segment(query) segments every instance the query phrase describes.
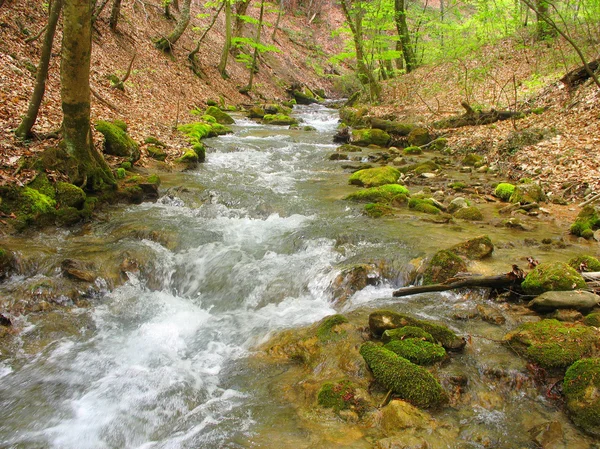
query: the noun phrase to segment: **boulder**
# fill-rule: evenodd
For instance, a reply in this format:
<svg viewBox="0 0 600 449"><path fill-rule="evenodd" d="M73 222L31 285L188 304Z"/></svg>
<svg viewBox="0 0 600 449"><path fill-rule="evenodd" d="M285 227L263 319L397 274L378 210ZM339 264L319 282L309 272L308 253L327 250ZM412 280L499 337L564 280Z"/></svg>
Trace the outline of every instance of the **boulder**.
<svg viewBox="0 0 600 449"><path fill-rule="evenodd" d="M60 207L73 207L79 210L84 204L86 199L86 195L84 191L80 188L72 184L64 182L56 182L56 198L57 202Z"/></svg>
<svg viewBox="0 0 600 449"><path fill-rule="evenodd" d="M600 303L600 296L590 292L584 291L546 291L529 302L528 307L537 311L549 311L557 309L566 309L589 310L596 306Z"/></svg>
<svg viewBox="0 0 600 449"><path fill-rule="evenodd" d="M483 213L478 208L474 206L469 206L471 207L462 208L456 211L453 216L456 218L471 221L479 221L483 220Z"/></svg>
<svg viewBox="0 0 600 449"><path fill-rule="evenodd" d="M342 303L352 296L356 292L361 290L367 286L376 284L381 278L381 272L376 264L366 263L361 264L356 264L348 266L344 266L330 285L329 290L335 303Z"/></svg>
<svg viewBox="0 0 600 449"><path fill-rule="evenodd" d="M594 231L600 228L600 213L596 207L589 205L583 208L578 215L575 221L570 228L570 233L587 239L592 239L594 236Z"/></svg>
<svg viewBox="0 0 600 449"><path fill-rule="evenodd" d="M456 245L452 246L449 250L460 256L464 256L471 260L479 260L491 256L494 250L494 246L488 235L483 235L465 241Z"/></svg>
<svg viewBox="0 0 600 449"><path fill-rule="evenodd" d="M406 339L396 339L391 341L383 347L387 349L415 364L423 366L432 365L446 359L446 352L442 346L416 338L408 338Z"/></svg>
<svg viewBox="0 0 600 449"><path fill-rule="evenodd" d="M205 115L213 116L218 124L227 125L235 123L235 120L228 114L215 106L209 106L205 111Z"/></svg>
<svg viewBox="0 0 600 449"><path fill-rule="evenodd" d="M432 421L430 417L424 412L407 402L400 400L391 400L389 404L382 408L381 413L381 425L384 430L388 432L396 432L408 429L427 429L431 427Z"/></svg>
<svg viewBox="0 0 600 449"><path fill-rule="evenodd" d="M498 184L494 191L494 195L504 201L509 201L510 198L514 192L515 188L516 187L512 184L508 183L502 183Z"/></svg>
<svg viewBox="0 0 600 449"><path fill-rule="evenodd" d="M413 128L408 135L407 139L410 146L416 146L420 147L428 144L433 140L428 130L425 128L419 127L421 128Z"/></svg>
<svg viewBox="0 0 600 449"><path fill-rule="evenodd" d="M563 383L563 391L566 401L566 408L571 419L574 423L587 433L596 437L600 437L600 358L591 358L577 361L566 371Z"/></svg>
<svg viewBox="0 0 600 449"><path fill-rule="evenodd" d="M416 211L430 214L437 215L441 213L441 210L436 206L436 202L430 198L411 198L408 204L409 208Z"/></svg>
<svg viewBox="0 0 600 449"><path fill-rule="evenodd" d="M383 385L386 389L391 390L401 398L418 407L431 407L438 406L447 401L447 396L440 384L428 371L421 367L372 342L367 342L361 346L360 353L371 370L376 380Z"/></svg>
<svg viewBox="0 0 600 449"><path fill-rule="evenodd" d="M129 158L133 163L140 159L140 152L138 144L130 137L119 123L100 120L95 125L95 129L104 135L104 152L107 154L116 156Z"/></svg>
<svg viewBox="0 0 600 449"><path fill-rule="evenodd" d="M459 210L460 209L469 207L469 203L468 202L465 198L461 197L457 197L452 200L449 205L447 209L447 212L451 214Z"/></svg>
<svg viewBox="0 0 600 449"><path fill-rule="evenodd" d="M359 146L364 146L375 145L385 147L389 143L390 139L390 135L384 131L377 129L354 129L352 131L350 143Z"/></svg>
<svg viewBox="0 0 600 449"><path fill-rule="evenodd" d="M584 324L591 326L600 328L600 312L594 312L585 316L584 320Z"/></svg>
<svg viewBox="0 0 600 449"><path fill-rule="evenodd" d="M363 202L373 202L389 204L392 203L397 203L401 204L406 202L409 195L409 191L405 186L397 184L387 184L379 187L373 187L359 190L349 195L345 199L347 200Z"/></svg>
<svg viewBox="0 0 600 449"><path fill-rule="evenodd" d="M388 184L396 184L400 176L400 172L392 166L383 166L382 167L378 167L360 170L352 174L349 179L349 184L367 187L373 187L382 186Z"/></svg>
<svg viewBox="0 0 600 449"><path fill-rule="evenodd" d="M526 277L521 286L524 291L528 294L541 294L547 291L566 291L586 288L586 283L582 276L571 267L565 263L561 262L556 262L552 263L542 263L535 267Z"/></svg>
<svg viewBox="0 0 600 449"><path fill-rule="evenodd" d="M464 166L473 167L477 167L475 168L482 166L484 163L484 159L481 155L474 153L469 153L463 158L462 163Z"/></svg>
<svg viewBox="0 0 600 449"><path fill-rule="evenodd" d="M467 270L465 262L454 252L450 250L439 250L428 263L423 275L423 284L426 285L442 283L455 276L456 274Z"/></svg>
<svg viewBox="0 0 600 449"><path fill-rule="evenodd" d="M432 343L436 343L432 335L426 331L418 327L414 326L405 326L403 327L386 330L383 333L381 338L384 343L388 343L394 340L401 340L409 338L415 338Z"/></svg>
<svg viewBox="0 0 600 449"><path fill-rule="evenodd" d="M541 188L538 184L532 182L530 183L526 183L518 184L509 199L510 203L518 203L525 204L538 203L546 201L546 196Z"/></svg>
<svg viewBox="0 0 600 449"><path fill-rule="evenodd" d="M568 265L576 270L581 272L583 271L596 272L600 271L600 261L596 258L592 256L586 255L582 255L573 258L569 260Z"/></svg>
<svg viewBox="0 0 600 449"><path fill-rule="evenodd" d="M506 319L502 313L495 307L488 304L478 304L476 308L477 311L482 320L495 325L501 325L505 323Z"/></svg>
<svg viewBox="0 0 600 449"><path fill-rule="evenodd" d="M165 161L167 155L166 151L162 148L153 145L149 145L146 150L150 158L161 161Z"/></svg>
<svg viewBox="0 0 600 449"><path fill-rule="evenodd" d="M279 113L277 114L268 114L264 115L263 120L262 118L263 123L273 125L285 126L290 125L294 125L299 124L297 120L289 116L284 114Z"/></svg>

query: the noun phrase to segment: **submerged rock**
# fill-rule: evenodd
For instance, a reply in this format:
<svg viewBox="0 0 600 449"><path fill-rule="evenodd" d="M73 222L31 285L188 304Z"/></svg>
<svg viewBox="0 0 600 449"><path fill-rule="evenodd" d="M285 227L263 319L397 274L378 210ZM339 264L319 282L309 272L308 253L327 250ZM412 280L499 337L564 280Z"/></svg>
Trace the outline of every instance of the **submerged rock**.
<svg viewBox="0 0 600 449"><path fill-rule="evenodd" d="M456 245L455 245L448 249L458 255L464 256L471 260L479 260L491 256L494 250L494 246L488 235L483 235L465 241Z"/></svg>
<svg viewBox="0 0 600 449"><path fill-rule="evenodd" d="M566 372L563 383L563 390L566 401L566 407L570 417L574 423L587 433L596 437L600 437L600 358L593 358L576 361Z"/></svg>
<svg viewBox="0 0 600 449"><path fill-rule="evenodd" d="M584 291L546 291L529 302L528 307L538 311L549 311L557 309L566 309L589 310L600 304L600 296L590 292Z"/></svg>

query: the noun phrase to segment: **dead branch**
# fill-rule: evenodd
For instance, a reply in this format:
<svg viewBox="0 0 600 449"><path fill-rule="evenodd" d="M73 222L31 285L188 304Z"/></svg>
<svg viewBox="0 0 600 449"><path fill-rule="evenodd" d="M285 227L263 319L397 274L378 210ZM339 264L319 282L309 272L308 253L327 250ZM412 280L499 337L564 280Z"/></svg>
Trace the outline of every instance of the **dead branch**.
<svg viewBox="0 0 600 449"><path fill-rule="evenodd" d="M47 28L47 25L45 25L39 32L39 33L34 36L25 39L25 43L29 43L28 44L35 41L40 38Z"/></svg>
<svg viewBox="0 0 600 449"><path fill-rule="evenodd" d="M485 125L505 120L522 118L531 111L520 112L503 110L499 111L493 109L486 111L477 112L464 100L460 105L466 110L465 114L450 117L433 123L434 128L458 128L466 126L476 126Z"/></svg>
<svg viewBox="0 0 600 449"><path fill-rule="evenodd" d="M103 99L90 85L90 90L93 96L103 104L113 110L120 113L120 112L119 108L107 100Z"/></svg>
<svg viewBox="0 0 600 449"><path fill-rule="evenodd" d="M579 204L578 207L582 208L600 199L600 194L596 194L587 200Z"/></svg>
<svg viewBox="0 0 600 449"><path fill-rule="evenodd" d="M127 71L125 75L121 80L121 83L125 83L129 77L131 73L132 67L135 59L137 55L137 50L135 50L133 55L129 63Z"/></svg>

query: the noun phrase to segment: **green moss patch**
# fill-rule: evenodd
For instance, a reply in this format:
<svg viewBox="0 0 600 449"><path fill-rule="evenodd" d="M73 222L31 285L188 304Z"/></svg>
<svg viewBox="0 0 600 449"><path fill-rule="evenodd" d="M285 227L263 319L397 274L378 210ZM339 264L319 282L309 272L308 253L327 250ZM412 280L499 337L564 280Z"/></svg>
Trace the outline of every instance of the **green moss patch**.
<svg viewBox="0 0 600 449"><path fill-rule="evenodd" d="M423 281L424 285L428 285L445 282L459 272L466 271L466 264L457 254L449 250L441 250L436 253L428 264L423 275Z"/></svg>
<svg viewBox="0 0 600 449"><path fill-rule="evenodd" d="M594 312L585 316L584 320L584 324L586 325L600 328L600 312Z"/></svg>
<svg viewBox="0 0 600 449"><path fill-rule="evenodd" d="M483 157L475 153L469 153L463 158L462 163L462 164L466 166L479 167L483 165L484 161Z"/></svg>
<svg viewBox="0 0 600 449"><path fill-rule="evenodd" d="M96 123L95 127L104 137L104 152L107 154L122 157L127 157L133 162L139 160L140 156L139 146L126 132L123 128L122 123L117 121L110 122L101 120Z"/></svg>
<svg viewBox="0 0 600 449"><path fill-rule="evenodd" d="M586 432L596 437L600 437L600 358L590 358L581 360L576 362L566 371L563 383L563 391L566 401L566 407L570 417L574 423Z"/></svg>
<svg viewBox="0 0 600 449"><path fill-rule="evenodd" d="M436 207L434 202L430 199L426 198L411 198L408 203L409 208L416 211L434 215L440 214L441 210Z"/></svg>
<svg viewBox="0 0 600 449"><path fill-rule="evenodd" d="M337 326L348 322L348 320L344 315L336 314L325 318L322 322L317 329L317 336L319 340L324 343L330 341L339 339L343 337L344 333L337 332Z"/></svg>
<svg viewBox="0 0 600 449"><path fill-rule="evenodd" d="M504 201L508 201L514 192L515 188L516 187L512 184L508 183L502 183L498 184L494 191L494 195Z"/></svg>
<svg viewBox="0 0 600 449"><path fill-rule="evenodd" d="M319 405L325 408L331 408L336 412L352 408L356 405L356 386L350 380L342 380L334 382L328 382L322 385L322 386L318 393L317 400Z"/></svg>
<svg viewBox="0 0 600 449"><path fill-rule="evenodd" d="M153 145L149 145L146 150L150 158L161 161L165 161L167 155L166 151L162 148Z"/></svg>
<svg viewBox="0 0 600 449"><path fill-rule="evenodd" d="M417 175L422 175L420 174L434 172L440 169L440 167L435 161L430 160L423 162L404 166L398 169L402 173L407 173L411 172Z"/></svg>
<svg viewBox="0 0 600 449"><path fill-rule="evenodd" d="M574 223L571 225L570 230L571 234L588 239L592 238L595 230L600 228L600 218L597 210L593 206L589 205L583 208L578 215Z"/></svg>
<svg viewBox="0 0 600 449"><path fill-rule="evenodd" d="M273 125L278 125L282 126L291 125L297 125L298 121L296 119L284 114L279 113L277 114L268 114L264 115L263 119L263 123Z"/></svg>
<svg viewBox="0 0 600 449"><path fill-rule="evenodd" d="M582 255L573 258L569 260L568 265L578 271L588 271L595 272L600 271L600 261L596 258L592 256L586 255ZM583 270L580 269L583 268Z"/></svg>
<svg viewBox="0 0 600 449"><path fill-rule="evenodd" d="M470 207L462 208L455 212L454 215L455 218L462 219L470 221L480 221L484 219L483 214L475 205Z"/></svg>
<svg viewBox="0 0 600 449"><path fill-rule="evenodd" d="M432 140L431 136L429 132L426 128L415 128L409 133L407 138L409 145L414 146L423 146L429 144Z"/></svg>
<svg viewBox="0 0 600 449"><path fill-rule="evenodd" d="M72 184L64 182L58 182L56 185L56 199L60 207L73 207L79 209L82 207L86 199L86 195L84 191L80 188Z"/></svg>
<svg viewBox="0 0 600 449"><path fill-rule="evenodd" d="M521 183L516 186L514 191L509 199L510 203L518 203L525 204L536 203L546 201L546 197L543 191L539 185L531 182L529 183Z"/></svg>
<svg viewBox="0 0 600 449"><path fill-rule="evenodd" d="M44 214L53 212L56 205L56 201L50 197L44 194L39 191L29 187L24 187L21 191L21 211L27 214Z"/></svg>
<svg viewBox="0 0 600 449"><path fill-rule="evenodd" d="M420 147L416 146L410 146L405 148L404 147L403 153L406 155L418 155L423 153L423 151Z"/></svg>
<svg viewBox="0 0 600 449"><path fill-rule="evenodd" d="M425 366L432 365L441 361L446 357L446 352L443 347L420 339L409 338L402 340L394 340L383 346L387 349L415 364Z"/></svg>
<svg viewBox="0 0 600 449"><path fill-rule="evenodd" d="M217 123L224 125L227 125L235 123L235 120L228 114L215 106L210 106L205 110L204 114L214 117Z"/></svg>
<svg viewBox="0 0 600 449"><path fill-rule="evenodd" d="M409 191L405 186L397 184L387 184L382 186L369 188L357 191L349 195L344 199L348 200L362 202L372 202L388 204L396 202L401 203L406 202Z"/></svg>
<svg viewBox="0 0 600 449"><path fill-rule="evenodd" d="M351 143L358 146L364 146L375 145L383 147L387 146L391 138L389 134L382 130L378 129L356 129L352 130Z"/></svg>
<svg viewBox="0 0 600 449"><path fill-rule="evenodd" d="M397 183L401 173L393 167L389 166L384 166L382 167L378 167L360 170L352 174L349 179L349 184L369 187L375 187L384 185Z"/></svg>
<svg viewBox="0 0 600 449"><path fill-rule="evenodd" d="M386 388L391 390L405 400L419 407L429 407L438 406L446 401L447 397L440 384L428 371L387 349L381 347L371 342L367 342L361 346L360 353L371 370L376 380Z"/></svg>
<svg viewBox="0 0 600 449"><path fill-rule="evenodd" d="M526 277L521 286L526 293L538 295L547 291L565 291L586 288L586 283L582 276L566 263L558 262L553 263L542 263L535 267Z"/></svg>
<svg viewBox="0 0 600 449"><path fill-rule="evenodd" d="M427 342L434 343L435 341L433 337L430 333L419 327L413 326L405 326L403 327L397 328L384 331L382 335L382 342L387 343L394 340L413 339L420 339Z"/></svg>

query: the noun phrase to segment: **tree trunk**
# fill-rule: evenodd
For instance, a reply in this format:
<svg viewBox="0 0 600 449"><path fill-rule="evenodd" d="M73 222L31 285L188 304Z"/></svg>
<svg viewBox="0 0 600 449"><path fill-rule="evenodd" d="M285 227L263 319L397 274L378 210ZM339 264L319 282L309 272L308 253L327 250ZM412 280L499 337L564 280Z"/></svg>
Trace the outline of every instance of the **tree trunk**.
<svg viewBox="0 0 600 449"><path fill-rule="evenodd" d="M191 0L185 0L182 7L181 14L173 31L167 36L159 39L155 42L155 46L159 49L163 51L170 52L175 44L179 39L182 35L186 29L190 21L190 14Z"/></svg>
<svg viewBox="0 0 600 449"><path fill-rule="evenodd" d="M240 0L236 5L235 12L236 16L233 35L235 37L241 37L242 29L245 22L244 21L241 16L244 16L246 13L251 0Z"/></svg>
<svg viewBox="0 0 600 449"><path fill-rule="evenodd" d="M406 18L406 13L405 0L395 0L395 19L399 41L402 46L402 50L406 66L406 71L410 72L415 69L417 65L415 52L410 39Z"/></svg>
<svg viewBox="0 0 600 449"><path fill-rule="evenodd" d="M31 134L31 130L36 121L39 110L45 91L47 77L56 27L58 22L63 4L63 0L54 0L50 11L44 39L42 47L42 51L36 74L36 83L31 97L29 102L28 111L16 131L16 135L21 138L28 138Z"/></svg>
<svg viewBox="0 0 600 449"><path fill-rule="evenodd" d="M262 24L263 24L264 0L261 0L261 3L259 17L259 22L257 26L257 30L255 42L256 44L254 51L252 62L250 69L250 73L249 80L248 84L245 90L250 91L252 87L254 75L256 68L257 59L258 55L258 44L260 44Z"/></svg>
<svg viewBox="0 0 600 449"><path fill-rule="evenodd" d="M220 74L222 78L227 79L228 77L226 71L228 56L231 45L231 17L232 13L230 0L224 0L225 6L225 41L220 61L218 68Z"/></svg>
<svg viewBox="0 0 600 449"><path fill-rule="evenodd" d="M362 18L363 12L362 10L358 12L354 21L345 0L342 0L340 3L347 22L351 30L355 47L357 66L357 74L359 79L363 85L368 85L372 99L379 99L381 93L381 89L365 62L364 55L364 51L362 37Z"/></svg>
<svg viewBox="0 0 600 449"><path fill-rule="evenodd" d="M536 0L536 7L535 11L536 15L536 32L538 40L543 40L556 35L555 31L543 18L544 16L548 17L548 4L547 0Z"/></svg>
<svg viewBox="0 0 600 449"><path fill-rule="evenodd" d="M279 28L280 21L283 14L284 7L283 0L280 0L279 4L278 13L275 25L272 33L271 38L274 41L276 41L276 34Z"/></svg>
<svg viewBox="0 0 600 449"><path fill-rule="evenodd" d="M64 5L61 71L61 95L63 115L63 135L65 148L70 157L78 163L70 174L71 180L91 190L101 190L106 184L115 185L115 180L113 174L100 153L98 153L93 144L90 121L90 86L89 81L92 37L91 14L91 2L87 0L69 0Z"/></svg>
<svg viewBox="0 0 600 449"><path fill-rule="evenodd" d="M109 25L111 30L116 31L116 29L118 22L122 0L114 0L111 10L111 15L109 21Z"/></svg>

